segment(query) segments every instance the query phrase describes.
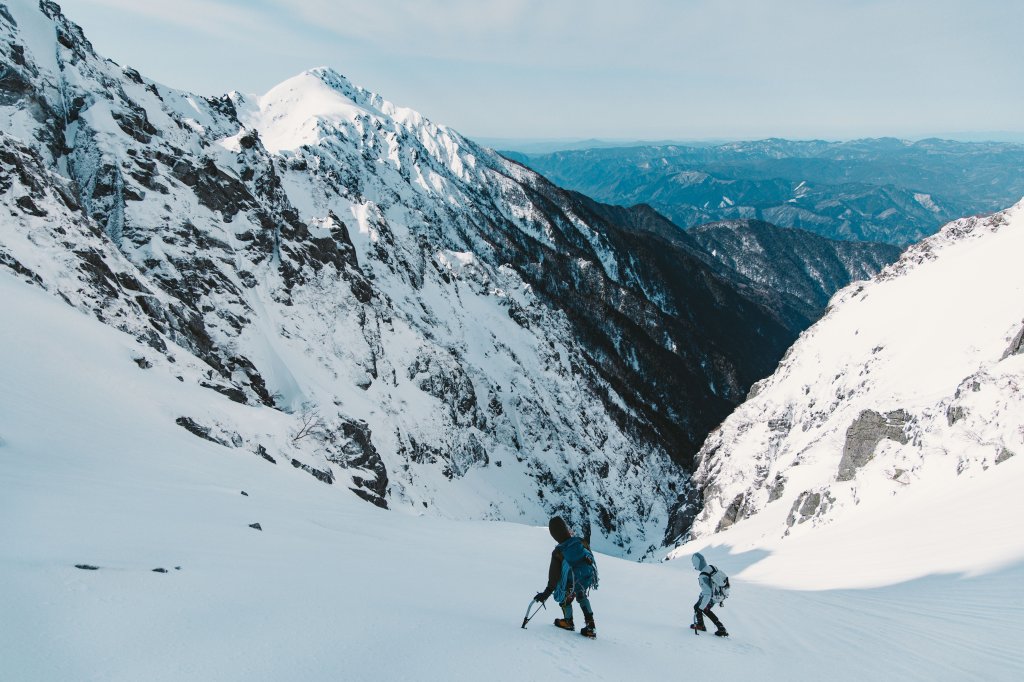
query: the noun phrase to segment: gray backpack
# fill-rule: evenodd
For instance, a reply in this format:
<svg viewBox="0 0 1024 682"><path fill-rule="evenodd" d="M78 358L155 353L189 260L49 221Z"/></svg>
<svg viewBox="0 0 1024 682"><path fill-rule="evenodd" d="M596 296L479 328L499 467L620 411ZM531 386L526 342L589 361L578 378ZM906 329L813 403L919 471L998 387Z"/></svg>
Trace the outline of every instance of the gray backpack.
<svg viewBox="0 0 1024 682"><path fill-rule="evenodd" d="M728 576L722 571L709 564L701 574L707 576L712 589L712 603L718 602L722 606L724 601L730 596L730 584Z"/></svg>

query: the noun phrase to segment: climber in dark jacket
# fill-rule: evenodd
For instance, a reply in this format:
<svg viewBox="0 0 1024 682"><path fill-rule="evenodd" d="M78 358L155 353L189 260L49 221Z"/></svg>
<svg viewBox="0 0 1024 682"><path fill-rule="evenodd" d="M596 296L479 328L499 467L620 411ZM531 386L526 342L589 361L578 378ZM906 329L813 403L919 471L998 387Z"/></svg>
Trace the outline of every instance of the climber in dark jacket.
<svg viewBox="0 0 1024 682"><path fill-rule="evenodd" d="M586 625L579 634L593 638L597 636L593 612L588 595L590 589L596 588L598 580L596 565L593 555L586 541L574 537L563 518L555 516L549 522L549 533L558 544L552 553L548 574L548 582L545 590L535 596L536 601L543 602L553 594L563 610L563 618L555 619L554 623L557 627L568 630L574 630L572 602L575 598L579 603L584 615Z"/></svg>

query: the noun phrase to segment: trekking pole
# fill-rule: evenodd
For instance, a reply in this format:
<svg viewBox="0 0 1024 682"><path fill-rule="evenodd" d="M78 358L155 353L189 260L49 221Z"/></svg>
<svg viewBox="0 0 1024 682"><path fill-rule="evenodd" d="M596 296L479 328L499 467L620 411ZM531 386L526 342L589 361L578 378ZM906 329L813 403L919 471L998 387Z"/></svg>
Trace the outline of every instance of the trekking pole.
<svg viewBox="0 0 1024 682"><path fill-rule="evenodd" d="M524 619L521 628L525 630L529 621L539 612L542 606L546 611L546 602L539 602L540 605L531 615L530 610L536 600L532 600L528 605Z"/></svg>
<svg viewBox="0 0 1024 682"><path fill-rule="evenodd" d="M693 629L695 636L699 636L697 616L696 610L694 613L693 621L693 625L694 625Z"/></svg>

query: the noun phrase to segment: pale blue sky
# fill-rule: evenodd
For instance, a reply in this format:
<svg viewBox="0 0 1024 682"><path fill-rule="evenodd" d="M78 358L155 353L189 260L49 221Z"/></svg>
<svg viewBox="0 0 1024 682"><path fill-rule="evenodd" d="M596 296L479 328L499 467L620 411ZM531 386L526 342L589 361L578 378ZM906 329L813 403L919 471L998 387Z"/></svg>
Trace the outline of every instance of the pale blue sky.
<svg viewBox="0 0 1024 682"><path fill-rule="evenodd" d="M360 85L470 135L513 138L584 137L663 139L790 137L916 136L959 131L1024 131L1024 1L1008 0L632 0L364 0L62 0L66 15L83 26L98 52L166 84L206 94L237 90L260 93L304 69L330 65Z"/></svg>

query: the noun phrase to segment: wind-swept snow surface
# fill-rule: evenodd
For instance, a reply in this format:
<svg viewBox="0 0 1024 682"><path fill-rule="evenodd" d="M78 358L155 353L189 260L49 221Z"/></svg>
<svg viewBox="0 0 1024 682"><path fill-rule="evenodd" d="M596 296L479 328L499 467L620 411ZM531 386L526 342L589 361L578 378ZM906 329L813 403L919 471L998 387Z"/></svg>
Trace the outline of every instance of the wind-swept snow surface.
<svg viewBox="0 0 1024 682"><path fill-rule="evenodd" d="M173 422L185 410L221 415L271 437L282 427L271 407L247 406L175 378L176 368L137 364L143 345L4 273L0 273L0 311L20 324L0 326L0 357L18 360L0 363L0 613L0 678L15 680L279 680L385 679L389 680L658 679L684 677L773 680L828 679L1014 680L1023 675L1024 606L1019 598L1024 569L1019 561L984 575L929 575L928 557L863 555L832 581L832 588L849 585L856 574L885 574L886 564L915 562L921 579L872 589L792 590L824 585L804 554L708 551L711 561L733 575L733 598L718 612L733 635L726 641L686 630L698 588L688 560L643 565L600 555L601 588L592 595L600 638L594 642L550 626L555 610L542 611L525 631L519 627L528 600L543 584L552 543L545 529L504 523L460 522L390 513L315 484L299 469L283 470L250 453L197 438ZM1017 461L1000 468L1019 484L1023 467ZM952 549L963 542L956 527L947 540ZM771 580L757 573L772 561Z"/></svg>

